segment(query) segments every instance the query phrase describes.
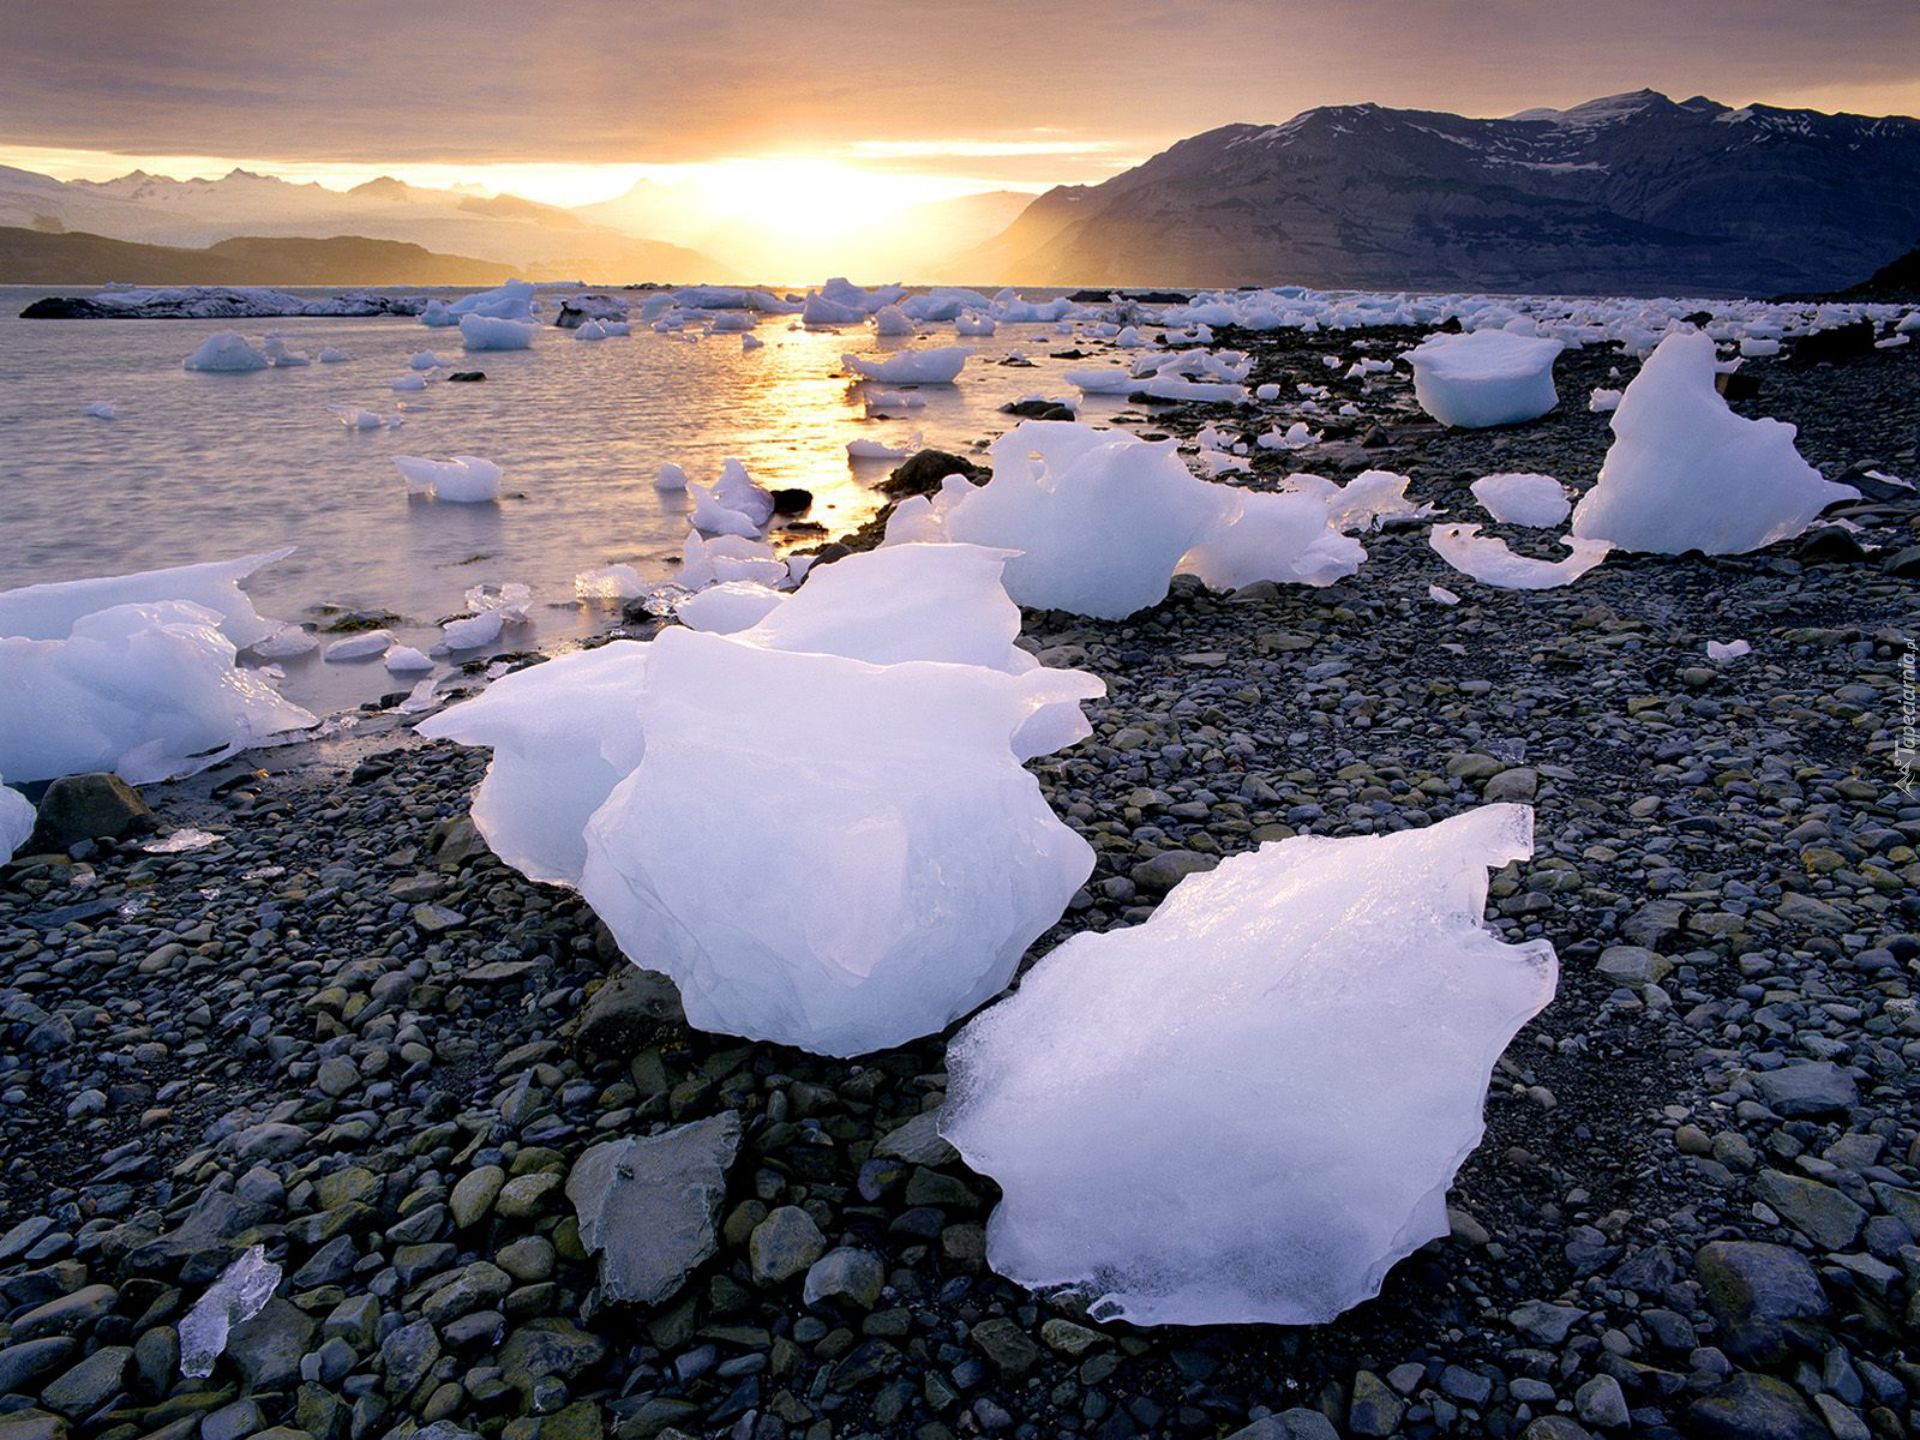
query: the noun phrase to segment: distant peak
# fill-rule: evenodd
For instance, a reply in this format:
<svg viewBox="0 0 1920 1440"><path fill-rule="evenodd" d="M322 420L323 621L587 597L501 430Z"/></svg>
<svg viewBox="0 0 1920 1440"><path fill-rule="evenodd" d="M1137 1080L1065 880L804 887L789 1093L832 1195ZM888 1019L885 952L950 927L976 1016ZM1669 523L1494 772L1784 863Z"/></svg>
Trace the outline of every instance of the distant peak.
<svg viewBox="0 0 1920 1440"><path fill-rule="evenodd" d="M1507 118L1522 121L1539 121L1568 126L1592 126L1622 120L1657 106L1671 106L1672 102L1664 94L1650 88L1641 89L1597 98L1563 110L1546 107L1538 107L1519 112Z"/></svg>

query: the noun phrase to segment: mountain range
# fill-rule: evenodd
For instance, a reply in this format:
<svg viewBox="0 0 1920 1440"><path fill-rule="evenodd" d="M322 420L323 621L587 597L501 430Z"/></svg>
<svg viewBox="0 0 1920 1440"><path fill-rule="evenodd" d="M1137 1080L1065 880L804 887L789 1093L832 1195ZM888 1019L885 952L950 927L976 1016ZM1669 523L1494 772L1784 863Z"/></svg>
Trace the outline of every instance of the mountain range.
<svg viewBox="0 0 1920 1440"><path fill-rule="evenodd" d="M137 171L107 182L61 181L26 170L0 166L0 225L50 233L75 232L142 244L197 249L239 237L359 238L400 242L470 264L483 261L531 279L737 281L740 277L723 264L694 250L604 227L573 211L508 196L488 197L377 178L345 192L236 170L216 179L178 180ZM463 279L431 269L392 283L466 283ZM127 276L87 272L63 277L74 282ZM342 275L314 283L356 283Z"/></svg>
<svg viewBox="0 0 1920 1440"><path fill-rule="evenodd" d="M1312 109L1281 125L1233 124L1198 135L1099 185L1059 187L1042 195L1006 230L950 267L981 279L1040 285L1224 286L1293 283L1323 287L1725 295L1831 290L1858 282L1920 241L1920 121L1754 106L1737 109L1700 97L1679 102L1647 89L1560 110L1532 110L1498 120L1363 104Z"/></svg>

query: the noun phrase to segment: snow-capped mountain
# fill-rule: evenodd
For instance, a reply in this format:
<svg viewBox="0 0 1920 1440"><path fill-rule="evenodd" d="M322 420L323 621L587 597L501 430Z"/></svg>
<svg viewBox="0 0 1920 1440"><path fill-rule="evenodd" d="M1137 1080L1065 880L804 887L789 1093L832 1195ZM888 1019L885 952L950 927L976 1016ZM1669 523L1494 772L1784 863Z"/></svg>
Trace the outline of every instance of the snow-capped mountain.
<svg viewBox="0 0 1920 1440"><path fill-rule="evenodd" d="M504 264L537 276L610 280L721 280L731 278L724 266L692 251L596 225L568 210L506 196L488 198L456 191L412 186L385 176L343 192L236 169L217 179L178 180L137 171L107 182L59 181L33 172L0 167L0 225L47 231L77 231L119 240L198 248L236 237L357 237L413 243L433 252Z"/></svg>
<svg viewBox="0 0 1920 1440"><path fill-rule="evenodd" d="M1754 106L1736 110L1703 97L1678 102L1641 90L1561 110L1531 110L1500 120L1358 105L1312 109L1279 126L1232 125L1201 134L1098 186L1060 187L1038 198L1004 233L949 266L979 279L1062 285L1228 285L1290 282L1318 286L1636 293L1759 294L1833 289L1861 280L1920 241L1920 122Z"/></svg>

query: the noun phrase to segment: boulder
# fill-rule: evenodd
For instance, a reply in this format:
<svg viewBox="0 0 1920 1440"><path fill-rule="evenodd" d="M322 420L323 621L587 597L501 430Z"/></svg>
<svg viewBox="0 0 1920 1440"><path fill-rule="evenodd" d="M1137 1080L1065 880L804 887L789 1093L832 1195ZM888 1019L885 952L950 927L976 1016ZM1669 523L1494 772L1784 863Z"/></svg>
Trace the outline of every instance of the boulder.
<svg viewBox="0 0 1920 1440"><path fill-rule="evenodd" d="M598 1253L602 1300L654 1305L677 1293L693 1270L717 1252L719 1211L725 1194L725 1176L737 1153L741 1131L738 1114L730 1111L649 1137L626 1137L590 1147L576 1162L566 1182L566 1192L577 1212L581 1242L590 1254Z"/></svg>
<svg viewBox="0 0 1920 1440"><path fill-rule="evenodd" d="M1798 1252L1779 1245L1740 1241L1715 1241L1697 1251L1694 1266L1709 1308L1720 1323L1719 1346L1736 1359L1768 1365L1786 1358L1795 1341L1818 1349L1830 1307L1812 1264Z"/></svg>
<svg viewBox="0 0 1920 1440"><path fill-rule="evenodd" d="M594 992L583 1009L574 1036L574 1048L583 1061L615 1060L624 1062L653 1041L662 1029L685 1023L678 990L668 976L624 963Z"/></svg>
<svg viewBox="0 0 1920 1440"><path fill-rule="evenodd" d="M154 816L135 789L117 775L105 771L60 777L50 783L40 803L36 829L28 844L28 850L63 850L81 841L104 838L119 839L131 834L144 833L154 828Z"/></svg>

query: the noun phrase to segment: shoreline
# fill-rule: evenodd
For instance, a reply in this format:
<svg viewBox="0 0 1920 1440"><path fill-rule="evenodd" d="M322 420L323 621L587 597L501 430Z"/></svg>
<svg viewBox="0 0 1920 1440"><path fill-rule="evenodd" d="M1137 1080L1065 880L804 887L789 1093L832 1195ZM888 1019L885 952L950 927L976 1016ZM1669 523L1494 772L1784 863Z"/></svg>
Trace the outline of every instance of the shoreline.
<svg viewBox="0 0 1920 1440"><path fill-rule="evenodd" d="M1589 1434L1630 1409L1637 1434L1695 1433L1696 1406L1753 1397L1732 1372L1807 1387L1789 1348L1753 1348L1704 1247L1729 1241L1806 1257L1831 1313L1805 1316L1813 1368L1835 1347L1855 1380L1818 1381L1846 1409L1909 1414L1920 1378L1901 1350L1920 1218L1920 1025L1913 1002L1920 810L1875 736L1895 725L1914 584L1869 559L1614 557L1568 590L1496 593L1448 569L1418 530L1373 533L1360 573L1325 590L1260 586L1231 599L1180 579L1166 603L1120 623L1027 612L1024 643L1108 680L1090 741L1032 766L1052 807L1095 846L1095 876L1035 954L1077 931L1139 922L1178 870L1285 833L1346 833L1432 822L1509 792L1537 806L1535 860L1495 875L1491 905L1502 939L1551 938L1562 960L1560 995L1511 1047L1490 1082L1486 1136L1451 1189L1455 1234L1396 1266L1381 1297L1325 1327L1137 1331L1030 1297L983 1268L984 1218L998 1192L927 1135L895 1135L944 1093L941 1037L849 1063L687 1030L655 992L599 983L628 970L582 903L501 867L461 821L485 754L417 740L404 723L248 755L147 795L165 819L227 830L207 849L153 857L132 844L0 874L0 1018L17 1068L0 1076L0 1231L43 1215L45 1231L0 1262L0 1290L63 1263L114 1289L96 1333L132 1350L119 1408L82 1432L146 1434L214 1404L146 1393L145 1358L245 1233L262 1236L291 1279L249 1355L264 1423L383 1436L410 1417L515 1440L725 1433L752 1412L751 1435L1036 1433L1218 1435L1295 1405L1325 1410L1340 1434L1517 1434L1557 1413ZM560 1182L590 1143L734 1110L746 1121L712 1260L654 1309L597 1306ZM1256 486L1287 470L1398 469L1451 519L1482 519L1465 482L1496 470L1541 470L1584 489L1609 437L1584 397L1620 359L1595 349L1561 356L1559 410L1529 426L1447 433L1403 415L1404 382L1380 388L1349 436L1291 456L1258 452ZM1869 458L1914 475L1920 369L1910 347L1823 367L1753 364L1761 394L1736 408L1798 422L1803 454L1834 472ZM883 1255L888 1289L867 1305L804 1306L797 1281L756 1275L749 1236L784 1206L803 1211L825 1239ZM1254 381L1330 383L1319 353L1392 355L1401 334L1221 333L1215 343L1256 354ZM1779 1101L1764 1077L1823 1060L1854 1070L1852 1103ZM1129 429L1189 435L1236 412L1157 407ZM1902 503L1869 531L1887 556L1920 541L1920 510ZM60 930L33 923L69 901L114 900L116 910ZM301 1383L328 1332L349 1342L341 1375ZM67 1041L37 1050L26 1007L70 1016ZM182 1235L179 1224L212 1186L241 1202ZM1739 637L1754 654L1713 667L1703 644ZM226 1365L195 1394L248 1402ZM374 1297L365 1332L333 1319L357 1295ZM1487 525L1525 550L1554 554L1540 533ZM507 1172L475 1214L473 1174ZM1458 607L1427 601L1429 582L1459 590Z"/></svg>

